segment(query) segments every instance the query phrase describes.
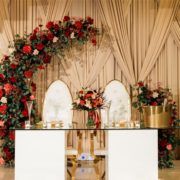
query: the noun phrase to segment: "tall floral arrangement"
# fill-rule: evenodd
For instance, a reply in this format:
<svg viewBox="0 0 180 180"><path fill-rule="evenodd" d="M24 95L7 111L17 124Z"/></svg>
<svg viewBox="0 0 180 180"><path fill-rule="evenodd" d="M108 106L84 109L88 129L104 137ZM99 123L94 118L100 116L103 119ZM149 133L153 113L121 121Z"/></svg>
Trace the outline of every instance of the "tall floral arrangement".
<svg viewBox="0 0 180 180"><path fill-rule="evenodd" d="M32 33L26 34L22 37L16 35L13 46L14 50L9 56L5 56L1 61L0 68L0 139L3 139L2 150L3 153L2 156L0 154L1 163L3 158L5 165L13 165L14 161L14 133L13 129L23 127L25 121L28 117L28 113L26 105L26 101L27 101L34 96L36 89L36 84L32 80L34 75L39 69L43 70L51 61L52 56L58 54L63 58L65 54L71 47L84 44L88 41L94 45L96 45L96 35L98 34L98 30L93 25L93 20L91 17L75 19L65 16L63 20L55 22L49 21L46 25L46 29L43 29L42 25L35 28ZM33 102L34 106L32 114L36 114L35 104L37 104Z"/></svg>
<svg viewBox="0 0 180 180"><path fill-rule="evenodd" d="M73 103L73 109L75 110L79 110L88 111L88 120L87 125L91 126L92 125L96 125L96 127L99 127L100 123L100 119L98 114L97 114L96 110L99 109L103 108L104 104L103 92L99 91L86 88L81 88L83 89L79 91L75 94L77 95L76 99Z"/></svg>
<svg viewBox="0 0 180 180"><path fill-rule="evenodd" d="M173 128L175 124L175 120L177 119L177 109L176 104L173 100L172 95L170 89L161 87L160 83L159 82L155 88L150 88L148 84L144 84L143 82L138 82L133 88L135 92L134 94L133 101L132 105L140 111L141 114L142 110L142 106L157 106L171 104L172 106L172 112L171 116L170 123L171 128L167 129L159 129L158 132L158 155L159 163L158 161L159 168L170 168L174 166L173 164L174 154L174 150L176 146L175 132Z"/></svg>

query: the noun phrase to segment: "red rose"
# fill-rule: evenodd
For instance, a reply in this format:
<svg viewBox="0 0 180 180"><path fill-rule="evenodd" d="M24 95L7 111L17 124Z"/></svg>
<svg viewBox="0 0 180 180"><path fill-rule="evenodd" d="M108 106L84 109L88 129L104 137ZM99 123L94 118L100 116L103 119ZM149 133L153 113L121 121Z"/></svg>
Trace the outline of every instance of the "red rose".
<svg viewBox="0 0 180 180"><path fill-rule="evenodd" d="M9 83L7 83L4 85L4 89L6 93L7 94L8 94L13 90L13 86Z"/></svg>
<svg viewBox="0 0 180 180"><path fill-rule="evenodd" d="M34 92L36 91L36 84L32 82L31 85L33 93Z"/></svg>
<svg viewBox="0 0 180 180"><path fill-rule="evenodd" d="M80 100L80 104L81 106L85 105L85 101L84 100Z"/></svg>
<svg viewBox="0 0 180 180"><path fill-rule="evenodd" d="M12 141L16 140L15 139L15 135L14 131L10 131L9 134L9 139Z"/></svg>
<svg viewBox="0 0 180 180"><path fill-rule="evenodd" d="M150 104L153 106L157 106L158 105L157 102L151 102Z"/></svg>
<svg viewBox="0 0 180 180"><path fill-rule="evenodd" d="M17 64L12 63L10 66L12 69L16 69L17 68Z"/></svg>
<svg viewBox="0 0 180 180"><path fill-rule="evenodd" d="M80 93L78 94L83 94L83 90L82 90L78 92Z"/></svg>
<svg viewBox="0 0 180 180"><path fill-rule="evenodd" d="M17 82L16 81L16 78L15 77L12 77L8 79L13 83Z"/></svg>
<svg viewBox="0 0 180 180"><path fill-rule="evenodd" d="M70 19L70 17L68 16L64 16L64 17L63 21L66 22L64 21L69 21Z"/></svg>
<svg viewBox="0 0 180 180"><path fill-rule="evenodd" d="M50 29L54 26L54 23L51 21L49 21L46 25L47 28Z"/></svg>
<svg viewBox="0 0 180 180"><path fill-rule="evenodd" d="M0 113L2 114L6 114L7 106L6 104L2 104L4 105L0 105Z"/></svg>
<svg viewBox="0 0 180 180"><path fill-rule="evenodd" d="M37 67L39 68L37 69L41 69L41 70L46 68L42 65L41 65Z"/></svg>
<svg viewBox="0 0 180 180"><path fill-rule="evenodd" d="M28 110L26 109L25 108L22 112L22 114L24 117L28 117Z"/></svg>
<svg viewBox="0 0 180 180"><path fill-rule="evenodd" d="M0 98L2 98L3 94L4 94L2 89L0 89Z"/></svg>
<svg viewBox="0 0 180 180"><path fill-rule="evenodd" d="M33 76L33 72L30 70L24 72L24 76L27 78L31 78Z"/></svg>
<svg viewBox="0 0 180 180"><path fill-rule="evenodd" d="M46 54L44 58L43 57L43 62L46 64L50 63L51 58L52 57Z"/></svg>
<svg viewBox="0 0 180 180"><path fill-rule="evenodd" d="M97 44L97 43L96 39L92 39L91 41L94 46Z"/></svg>
<svg viewBox="0 0 180 180"><path fill-rule="evenodd" d="M0 74L0 79L2 80L6 79L5 78L4 74Z"/></svg>
<svg viewBox="0 0 180 180"><path fill-rule="evenodd" d="M78 32L78 37L83 37L84 33L81 31Z"/></svg>
<svg viewBox="0 0 180 180"><path fill-rule="evenodd" d="M41 51L44 47L45 46L41 43L40 43L36 45L37 50Z"/></svg>
<svg viewBox="0 0 180 180"><path fill-rule="evenodd" d="M31 46L29 45L24 45L23 48L23 53L28 54L30 54L32 50Z"/></svg>
<svg viewBox="0 0 180 180"><path fill-rule="evenodd" d="M94 21L91 17L87 17L87 20L89 24L93 24L93 20Z"/></svg>
<svg viewBox="0 0 180 180"><path fill-rule="evenodd" d="M26 97L24 97L26 96L22 97L20 101L23 103L26 103Z"/></svg>
<svg viewBox="0 0 180 180"><path fill-rule="evenodd" d="M38 31L39 33L39 27L36 27L33 31L33 32L35 35Z"/></svg>
<svg viewBox="0 0 180 180"><path fill-rule="evenodd" d="M85 95L85 99L89 98L94 94L92 93L88 93Z"/></svg>
<svg viewBox="0 0 180 180"><path fill-rule="evenodd" d="M66 30L65 32L65 36L68 37L70 36L70 30Z"/></svg>
<svg viewBox="0 0 180 180"><path fill-rule="evenodd" d="M138 82L138 86L140 87L144 86L144 83L142 82Z"/></svg>
<svg viewBox="0 0 180 180"><path fill-rule="evenodd" d="M51 33L48 33L47 37L49 41L52 41L54 37L55 36Z"/></svg>
<svg viewBox="0 0 180 180"><path fill-rule="evenodd" d="M32 34L30 37L31 42L32 41L37 39L37 38L36 34Z"/></svg>
<svg viewBox="0 0 180 180"><path fill-rule="evenodd" d="M75 27L78 29L81 29L82 27L82 23L80 21L76 21L75 23Z"/></svg>
<svg viewBox="0 0 180 180"><path fill-rule="evenodd" d="M3 150L6 156L7 160L11 159L13 156L10 151L8 147L4 147Z"/></svg>
<svg viewBox="0 0 180 180"><path fill-rule="evenodd" d="M5 135L5 131L1 129L0 130L0 137L4 137Z"/></svg>
<svg viewBox="0 0 180 180"><path fill-rule="evenodd" d="M54 28L57 32L58 31L60 27L58 26L60 25L56 24L55 23Z"/></svg>

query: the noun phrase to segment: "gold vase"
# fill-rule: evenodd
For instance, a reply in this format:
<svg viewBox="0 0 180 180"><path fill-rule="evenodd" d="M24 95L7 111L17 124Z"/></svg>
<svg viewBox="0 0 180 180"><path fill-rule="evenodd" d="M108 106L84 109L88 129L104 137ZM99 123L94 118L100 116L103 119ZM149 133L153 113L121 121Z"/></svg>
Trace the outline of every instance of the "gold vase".
<svg viewBox="0 0 180 180"><path fill-rule="evenodd" d="M143 119L144 127L155 128L166 128L170 126L169 122L171 118L171 114L172 106L170 105L165 106L167 107L159 106L144 106L143 109Z"/></svg>

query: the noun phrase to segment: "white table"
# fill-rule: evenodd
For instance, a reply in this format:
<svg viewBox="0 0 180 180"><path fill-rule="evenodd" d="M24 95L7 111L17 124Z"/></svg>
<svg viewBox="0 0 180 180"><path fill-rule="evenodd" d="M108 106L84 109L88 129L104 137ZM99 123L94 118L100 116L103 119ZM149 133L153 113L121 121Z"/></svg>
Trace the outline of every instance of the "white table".
<svg viewBox="0 0 180 180"><path fill-rule="evenodd" d="M106 171L107 175L106 176L108 180L158 180L158 147L157 130L108 130L108 158L108 166ZM16 130L15 155L15 180L54 180L65 179L65 130Z"/></svg>

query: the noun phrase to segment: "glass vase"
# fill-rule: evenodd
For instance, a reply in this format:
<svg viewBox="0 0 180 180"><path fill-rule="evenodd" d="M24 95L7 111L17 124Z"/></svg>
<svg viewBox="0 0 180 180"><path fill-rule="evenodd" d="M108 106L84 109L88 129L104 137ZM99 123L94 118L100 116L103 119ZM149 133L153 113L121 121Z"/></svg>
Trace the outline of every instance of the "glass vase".
<svg viewBox="0 0 180 180"><path fill-rule="evenodd" d="M94 110L90 110L92 111L88 111L87 123L86 124L87 128L99 128L99 127L101 123L98 111Z"/></svg>
<svg viewBox="0 0 180 180"><path fill-rule="evenodd" d="M26 128L30 128L32 123L31 120L31 113L32 109L33 101L27 101L26 103L28 111L28 120L25 122Z"/></svg>

